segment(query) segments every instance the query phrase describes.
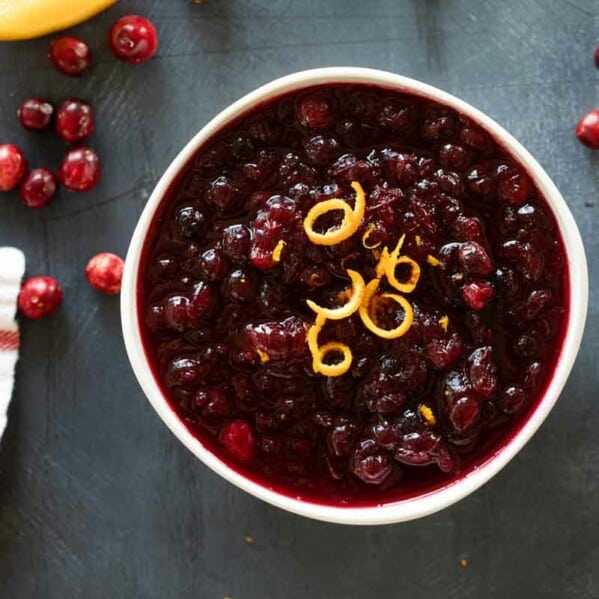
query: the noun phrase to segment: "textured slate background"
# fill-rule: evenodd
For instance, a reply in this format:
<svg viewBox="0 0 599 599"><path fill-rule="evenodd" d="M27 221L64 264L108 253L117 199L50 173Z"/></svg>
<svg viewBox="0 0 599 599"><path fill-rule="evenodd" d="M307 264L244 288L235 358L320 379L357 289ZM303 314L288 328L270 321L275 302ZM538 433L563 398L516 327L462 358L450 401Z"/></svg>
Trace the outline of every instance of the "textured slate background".
<svg viewBox="0 0 599 599"><path fill-rule="evenodd" d="M0 198L0 244L14 244L26 251L29 275L51 273L66 287L63 311L47 321L23 323L22 353L9 423L0 451L0 598L98 598L305 599L382 597L437 598L599 598L599 372L596 366L599 338L597 288L593 285L588 326L582 352L563 396L542 430L511 465L476 494L443 512L418 522L377 528L350 528L307 521L268 506L231 487L196 461L161 424L139 390L127 363L119 326L118 299L97 296L86 284L82 271L89 256L104 249L124 253L137 217L155 181L181 146L214 114L242 94L275 77L304 68L328 65L374 66L416 77L454 92L490 114L519 138L548 170L568 200L585 238L593 284L599 276L597 228L599 203L599 157L576 143L572 128L581 114L599 106L599 75L591 55L599 35L599 4L593 0L212 0L200 7L181 0L123 0L102 16L73 30L96 51L96 68L80 81L62 77L50 67L45 55L49 39L0 46L0 141L23 145L32 164L56 166L64 147L55 138L24 133L13 116L22 99L38 94L56 101L69 96L87 97L96 106L99 124L93 143L103 158L106 173L97 189L86 195L64 195L43 212L28 211L10 194ZM112 59L104 40L114 18L132 11L148 15L156 22L162 40L159 58L134 69Z"/></svg>

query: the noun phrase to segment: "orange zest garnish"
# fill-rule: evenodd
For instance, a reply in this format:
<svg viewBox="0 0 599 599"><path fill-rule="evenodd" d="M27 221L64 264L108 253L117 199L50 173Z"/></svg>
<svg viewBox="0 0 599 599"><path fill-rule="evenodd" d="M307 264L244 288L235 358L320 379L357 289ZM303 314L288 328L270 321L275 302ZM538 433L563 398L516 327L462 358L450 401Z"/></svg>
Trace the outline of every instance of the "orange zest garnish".
<svg viewBox="0 0 599 599"><path fill-rule="evenodd" d="M370 223L362 236L362 244L364 248L372 250L377 248L381 245L381 241L378 241L377 243L369 245L367 241L369 236L376 228L374 224Z"/></svg>
<svg viewBox="0 0 599 599"><path fill-rule="evenodd" d="M447 332L449 323L449 316L445 315L439 319L438 323L444 331L445 332Z"/></svg>
<svg viewBox="0 0 599 599"><path fill-rule="evenodd" d="M393 329L388 330L380 327L375 323L370 313L374 297L378 289L380 283L380 279L374 279L368 283L365 289L363 302L360 306L359 311L360 316L365 326L372 332L378 336L385 339L393 339L401 337L408 331L412 324L414 316L411 304L401 295L389 293L382 293L381 298L391 299L400 305L404 313L404 319L401 324Z"/></svg>
<svg viewBox="0 0 599 599"><path fill-rule="evenodd" d="M314 372L322 374L325 376L339 376L348 371L351 365L353 357L350 348L346 345L342 343L334 341L329 342L321 347L318 344L318 336L327 320L322 314L318 314L315 322L308 331L307 336L308 345L312 356L312 367ZM333 364L325 364L324 359L328 353L340 353L344 356L340 362Z"/></svg>
<svg viewBox="0 0 599 599"><path fill-rule="evenodd" d="M422 240L420 236L419 235L415 235L415 242L418 247L420 247L422 244Z"/></svg>
<svg viewBox="0 0 599 599"><path fill-rule="evenodd" d="M279 240L273 251L272 257L274 262L280 262L281 258L281 254L283 249L286 245L286 242L283 240Z"/></svg>
<svg viewBox="0 0 599 599"><path fill-rule="evenodd" d="M363 278L357 271L347 270L347 273L352 283L352 290L351 295L348 300L343 306L336 308L325 308L320 306L311 300L307 300L308 307L318 315L323 316L327 319L334 320L340 320L349 317L358 310L363 298L365 290L365 283Z"/></svg>
<svg viewBox="0 0 599 599"><path fill-rule="evenodd" d="M257 350L256 350L260 358L261 362L263 364L269 361L270 360L270 356L264 351L258 348Z"/></svg>
<svg viewBox="0 0 599 599"><path fill-rule="evenodd" d="M420 277L421 271L419 264L411 258L407 256L400 256L397 260L395 264L390 266L386 272L387 279L390 285L402 293L411 293L415 289ZM410 275L406 282L399 282L396 277L395 272L396 267L401 264L408 264L410 267Z"/></svg>
<svg viewBox="0 0 599 599"><path fill-rule="evenodd" d="M424 404L420 404L418 408L419 413L423 418L428 425L434 426L436 423L436 418L431 408Z"/></svg>
<svg viewBox="0 0 599 599"><path fill-rule="evenodd" d="M427 263L434 267L436 267L440 265L441 264L440 260L433 256L429 254L428 256L427 254Z"/></svg>
<svg viewBox="0 0 599 599"><path fill-rule="evenodd" d="M343 199L331 199L320 202L312 207L305 219L303 224L306 234L312 243L319 245L324 245L328 246L338 244L353 235L359 228L365 212L366 200L364 191L361 185L357 182L352 182L351 186L356 193L354 209ZM314 226L319 217L333 211L343 211L343 217L339 226L329 229L323 233L319 233L314 230Z"/></svg>

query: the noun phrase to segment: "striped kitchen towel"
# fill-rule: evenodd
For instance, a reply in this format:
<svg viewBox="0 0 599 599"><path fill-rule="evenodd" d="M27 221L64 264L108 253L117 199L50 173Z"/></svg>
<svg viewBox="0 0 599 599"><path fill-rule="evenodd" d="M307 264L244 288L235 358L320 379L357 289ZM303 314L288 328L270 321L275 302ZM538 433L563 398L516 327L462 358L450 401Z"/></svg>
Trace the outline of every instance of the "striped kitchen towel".
<svg viewBox="0 0 599 599"><path fill-rule="evenodd" d="M19 334L18 325L15 319L17 300L25 267L25 259L23 254L20 250L8 247L0 248L0 438L3 434L7 421L7 412L13 389L14 381L14 369L18 357L19 341Z"/></svg>

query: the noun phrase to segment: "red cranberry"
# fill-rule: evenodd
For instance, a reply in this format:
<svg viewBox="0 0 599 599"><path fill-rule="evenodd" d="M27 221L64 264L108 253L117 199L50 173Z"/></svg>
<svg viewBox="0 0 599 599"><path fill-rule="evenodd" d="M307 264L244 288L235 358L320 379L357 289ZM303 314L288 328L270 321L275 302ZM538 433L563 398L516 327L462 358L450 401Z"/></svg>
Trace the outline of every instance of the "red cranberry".
<svg viewBox="0 0 599 599"><path fill-rule="evenodd" d="M40 208L48 204L55 196L58 188L56 177L49 171L41 167L30 172L21 183L20 188L20 195L23 203L30 208Z"/></svg>
<svg viewBox="0 0 599 599"><path fill-rule="evenodd" d="M394 132L400 131L410 125L414 117L414 108L401 102L390 99L385 102L377 118L378 124L385 129L388 129Z"/></svg>
<svg viewBox="0 0 599 599"><path fill-rule="evenodd" d="M250 427L245 421L239 420L234 420L223 427L219 438L220 442L233 457L242 461L248 461L255 455L255 439Z"/></svg>
<svg viewBox="0 0 599 599"><path fill-rule="evenodd" d="M599 149L599 109L597 110L593 110L586 114L579 122L576 129L576 134L580 142L593 149Z"/></svg>
<svg viewBox="0 0 599 599"><path fill-rule="evenodd" d="M49 56L51 61L58 70L65 75L77 77L82 75L92 65L92 55L88 45L74 37L64 37L55 41L50 45Z"/></svg>
<svg viewBox="0 0 599 599"><path fill-rule="evenodd" d="M187 239L195 237L200 234L201 234L204 228L206 217L199 209L193 206L184 206L177 211L175 221L178 226L180 236Z"/></svg>
<svg viewBox="0 0 599 599"><path fill-rule="evenodd" d="M220 250L212 248L205 251L200 258L200 268L203 275L208 279L212 281L220 280L226 276L228 269L228 262Z"/></svg>
<svg viewBox="0 0 599 599"><path fill-rule="evenodd" d="M236 303L244 303L250 300L255 296L256 288L256 283L254 273L246 270L238 269L230 273L225 285L226 292L230 300Z"/></svg>
<svg viewBox="0 0 599 599"><path fill-rule="evenodd" d="M497 368L493 356L493 352L490 346L486 346L477 349L469 355L468 362L469 368L468 375L474 390L483 397L487 398L492 396L495 391L497 384Z"/></svg>
<svg viewBox="0 0 599 599"><path fill-rule="evenodd" d="M123 259L116 255L111 253L99 253L90 259L85 270L86 276L91 286L98 291L108 294L116 294L120 292L124 267L124 263Z"/></svg>
<svg viewBox="0 0 599 599"><path fill-rule="evenodd" d="M298 100L296 107L297 116L300 123L305 127L312 129L323 129L327 127L332 123L333 117L333 111L330 100L326 94L322 92L314 92L305 95Z"/></svg>
<svg viewBox="0 0 599 599"><path fill-rule="evenodd" d="M480 276L484 277L489 275L493 270L493 265L490 257L484 247L475 241L469 241L460 245L457 253L458 261L461 267L466 274Z"/></svg>
<svg viewBox="0 0 599 599"><path fill-rule="evenodd" d="M95 118L93 109L87 102L77 99L68 99L58 109L56 120L56 131L63 140L68 143L77 143L82 141L89 137L94 130L95 122Z"/></svg>
<svg viewBox="0 0 599 599"><path fill-rule="evenodd" d="M347 418L341 417L336 420L332 429L328 432L327 439L327 444L330 452L334 455L338 457L349 455L353 442L356 430L356 425L351 422Z"/></svg>
<svg viewBox="0 0 599 599"><path fill-rule="evenodd" d="M462 355L464 348L461 338L456 333L450 337L445 339L433 339L427 346L427 356L433 367L439 370L443 370L448 368L455 364Z"/></svg>
<svg viewBox="0 0 599 599"><path fill-rule="evenodd" d="M21 150L17 147L11 144L0 145L0 191L10 191L16 187L24 176L28 166L27 160Z"/></svg>
<svg viewBox="0 0 599 599"><path fill-rule="evenodd" d="M32 98L24 101L18 109L18 118L22 126L28 130L43 130L49 127L54 110L53 106L47 100L36 98Z"/></svg>
<svg viewBox="0 0 599 599"><path fill-rule="evenodd" d="M494 297L495 293L494 287L492 283L485 281L472 281L465 285L462 292L463 297L466 302L472 309L477 310L483 309L488 301Z"/></svg>
<svg viewBox="0 0 599 599"><path fill-rule="evenodd" d="M130 64L138 64L146 62L156 54L159 45L158 34L155 27L152 22L141 16L133 15L123 17L116 21L111 30L109 36L109 44L114 55L118 58Z"/></svg>
<svg viewBox="0 0 599 599"><path fill-rule="evenodd" d="M248 227L242 224L234 224L225 228L223 232L223 252L235 263L242 264L247 263L251 240L251 233Z"/></svg>
<svg viewBox="0 0 599 599"><path fill-rule="evenodd" d="M79 147L68 152L63 159L59 169L58 176L61 183L67 190L83 192L91 190L99 181L101 173L100 159L93 149L85 147Z"/></svg>
<svg viewBox="0 0 599 599"><path fill-rule="evenodd" d="M509 385L503 392L500 398L500 406L503 412L507 414L514 414L520 410L526 402L527 398L525 391L519 385Z"/></svg>
<svg viewBox="0 0 599 599"><path fill-rule="evenodd" d="M457 171L464 170L468 165L469 156L467 151L463 146L455 144L445 144L441 149L439 153L439 157L441 165L443 168Z"/></svg>
<svg viewBox="0 0 599 599"><path fill-rule="evenodd" d="M410 465L421 466L431 464L436 461L438 451L440 443L440 436L431 430L422 430L408 433L402 436L397 445L397 448L394 454L395 459L405 464Z"/></svg>
<svg viewBox="0 0 599 599"><path fill-rule="evenodd" d="M242 199L243 189L239 182L227 176L221 176L210 183L207 196L209 201L221 212L227 212L235 210L239 205Z"/></svg>
<svg viewBox="0 0 599 599"><path fill-rule="evenodd" d="M340 145L333 137L317 136L305 141L304 148L307 156L312 163L316 165L324 165L333 161L339 155Z"/></svg>
<svg viewBox="0 0 599 599"><path fill-rule="evenodd" d="M42 318L52 313L58 309L62 300L63 293L60 284L54 279L50 277L34 277L26 280L23 284L18 297L18 305L22 314L28 318L35 319Z"/></svg>
<svg viewBox="0 0 599 599"><path fill-rule="evenodd" d="M531 182L526 174L520 172L514 167L509 167L499 174L498 198L507 203L519 205L525 202L532 188Z"/></svg>
<svg viewBox="0 0 599 599"><path fill-rule="evenodd" d="M382 483L393 470L393 464L391 459L388 454L380 452L374 440L368 439L360 443L354 453L352 460L352 472L365 483L378 485Z"/></svg>

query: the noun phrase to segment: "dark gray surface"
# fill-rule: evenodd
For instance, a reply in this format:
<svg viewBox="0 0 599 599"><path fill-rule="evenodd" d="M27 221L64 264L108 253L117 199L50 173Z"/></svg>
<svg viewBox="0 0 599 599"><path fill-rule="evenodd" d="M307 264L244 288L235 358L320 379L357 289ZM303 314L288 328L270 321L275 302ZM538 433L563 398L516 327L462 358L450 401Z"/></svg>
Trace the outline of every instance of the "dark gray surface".
<svg viewBox="0 0 599 599"><path fill-rule="evenodd" d="M0 197L0 244L14 244L26 252L29 274L52 274L65 285L63 311L47 321L22 323L22 354L10 419L0 453L0 598L152 598L315 599L380 597L439 598L599 598L599 444L598 297L593 287L587 330L581 354L563 396L541 431L509 467L477 493L446 511L420 521L378 528L351 528L308 521L267 506L227 484L196 461L164 427L145 400L130 371L121 338L117 299L98 296L88 287L82 272L88 257L101 250L124 253L135 222L155 181L178 150L206 120L240 95L277 76L309 67L332 65L374 66L422 79L457 94L494 117L526 145L549 172L569 202L585 239L593 283L599 274L598 246L599 157L577 144L572 132L579 115L599 106L599 74L591 56L599 33L599 4L594 0L212 0L201 7L182 0L123 0L104 15L73 30L89 42L97 55L94 71L78 82L58 75L45 60L48 39L0 46L0 141L23 145L32 164L56 166L63 149L54 138L23 133L13 115L20 101L29 96L85 96L98 108L98 130L92 143L103 157L105 172L100 186L88 195L65 195L41 213L27 210L11 194ZM160 56L148 65L132 68L116 62L105 47L105 35L114 18L133 11L149 15L157 25L161 38Z"/></svg>

